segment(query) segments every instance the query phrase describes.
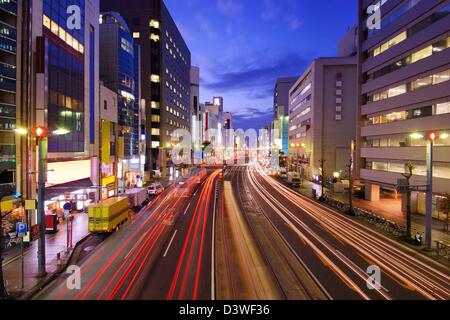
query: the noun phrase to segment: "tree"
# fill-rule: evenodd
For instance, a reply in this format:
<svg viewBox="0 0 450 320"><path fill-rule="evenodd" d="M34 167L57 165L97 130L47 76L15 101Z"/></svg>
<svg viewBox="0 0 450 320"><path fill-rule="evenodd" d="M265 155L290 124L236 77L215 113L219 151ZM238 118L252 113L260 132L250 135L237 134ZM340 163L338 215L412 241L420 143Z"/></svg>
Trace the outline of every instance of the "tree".
<svg viewBox="0 0 450 320"><path fill-rule="evenodd" d="M325 167L324 167L326 160L322 159L319 160L320 165L321 175L321 195L320 200L323 201L325 200L325 195L324 190L325 192L326 176Z"/></svg>
<svg viewBox="0 0 450 320"><path fill-rule="evenodd" d="M447 193L445 193L442 197L438 204L439 208L439 212L440 211L446 215L446 219L445 230L448 231L449 231L450 213L450 195Z"/></svg>
<svg viewBox="0 0 450 320"><path fill-rule="evenodd" d="M350 215L354 215L353 198L354 181L353 178L353 160L351 157L350 160L348 167L349 185L349 213Z"/></svg>
<svg viewBox="0 0 450 320"><path fill-rule="evenodd" d="M412 226L411 217L412 212L411 207L411 186L410 181L413 175L413 171L415 170L415 167L411 161L409 161L406 165L407 173L401 175L406 178L407 182L406 187L407 187L406 198L407 196L406 203L407 201L406 208L406 231L407 237L411 237L411 224Z"/></svg>

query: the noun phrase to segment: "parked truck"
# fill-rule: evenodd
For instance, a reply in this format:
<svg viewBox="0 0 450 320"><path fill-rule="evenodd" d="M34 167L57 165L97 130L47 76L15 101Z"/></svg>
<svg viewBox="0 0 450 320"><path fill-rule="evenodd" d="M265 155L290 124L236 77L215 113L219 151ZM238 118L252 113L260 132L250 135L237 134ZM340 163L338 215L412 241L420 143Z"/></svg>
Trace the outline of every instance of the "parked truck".
<svg viewBox="0 0 450 320"><path fill-rule="evenodd" d="M143 205L144 205L148 198L147 195L147 191L143 188L134 188L136 189L127 190L125 195L129 198L130 206L133 208L137 209L141 209Z"/></svg>
<svg viewBox="0 0 450 320"><path fill-rule="evenodd" d="M131 217L133 213L129 206L129 197L113 197L92 206L88 208L89 220L89 224L88 228L90 233L111 233L115 230L121 225L125 223Z"/></svg>
<svg viewBox="0 0 450 320"><path fill-rule="evenodd" d="M301 185L302 181L301 180L299 173L295 172L290 172L287 174L288 178L288 182L291 186L296 187L302 186Z"/></svg>

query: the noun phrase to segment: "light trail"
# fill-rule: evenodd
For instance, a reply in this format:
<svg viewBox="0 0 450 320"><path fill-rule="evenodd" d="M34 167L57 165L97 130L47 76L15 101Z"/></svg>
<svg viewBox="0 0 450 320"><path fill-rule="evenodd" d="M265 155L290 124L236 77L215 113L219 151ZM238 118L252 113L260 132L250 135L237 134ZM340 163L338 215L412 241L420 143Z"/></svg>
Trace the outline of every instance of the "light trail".
<svg viewBox="0 0 450 320"><path fill-rule="evenodd" d="M312 201L288 188L266 175L260 167L258 166L247 172L248 177L256 191L263 197L269 198L268 202L277 200L265 189L267 189L259 180L271 185L274 190L285 198L292 204L312 218L326 231L336 238L340 239L346 244L354 248L363 256L377 264L382 270L386 272L404 287L415 290L427 299L446 299L450 298L449 276L405 252L391 240L383 236L377 234L369 228L323 206ZM317 237L312 232L300 219L283 205L284 212L277 211L277 214L293 222L290 226L295 233L300 227L306 231L329 250L334 251L323 239ZM349 268L358 275L362 276L364 272L359 268ZM337 258L347 265L350 263L341 260L350 260L346 257L342 256ZM388 298L383 294L383 298ZM410 249L406 250L411 253Z"/></svg>

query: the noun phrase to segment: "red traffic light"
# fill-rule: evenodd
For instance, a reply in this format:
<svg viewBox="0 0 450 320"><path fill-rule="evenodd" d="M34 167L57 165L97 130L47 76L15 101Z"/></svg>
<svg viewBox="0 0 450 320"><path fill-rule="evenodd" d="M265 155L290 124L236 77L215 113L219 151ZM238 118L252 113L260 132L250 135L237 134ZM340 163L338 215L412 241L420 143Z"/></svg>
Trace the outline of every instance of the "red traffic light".
<svg viewBox="0 0 450 320"><path fill-rule="evenodd" d="M435 141L438 137L437 133L433 132L429 132L431 133L428 133L427 138L432 141Z"/></svg>
<svg viewBox="0 0 450 320"><path fill-rule="evenodd" d="M42 139L48 136L48 131L45 127L41 126L36 126L32 131L33 136L34 136L38 139Z"/></svg>

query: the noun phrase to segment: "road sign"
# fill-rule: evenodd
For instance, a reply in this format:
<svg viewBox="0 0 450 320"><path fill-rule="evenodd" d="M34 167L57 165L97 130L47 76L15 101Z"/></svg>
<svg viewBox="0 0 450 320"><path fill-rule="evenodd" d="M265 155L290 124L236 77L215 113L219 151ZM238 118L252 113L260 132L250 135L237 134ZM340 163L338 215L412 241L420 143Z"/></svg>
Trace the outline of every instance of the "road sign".
<svg viewBox="0 0 450 320"><path fill-rule="evenodd" d="M22 238L26 236L28 230L27 225L27 224L22 222L18 222L16 225L16 232L18 237Z"/></svg>

